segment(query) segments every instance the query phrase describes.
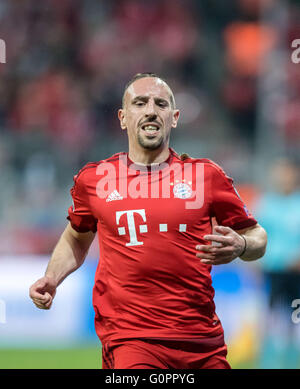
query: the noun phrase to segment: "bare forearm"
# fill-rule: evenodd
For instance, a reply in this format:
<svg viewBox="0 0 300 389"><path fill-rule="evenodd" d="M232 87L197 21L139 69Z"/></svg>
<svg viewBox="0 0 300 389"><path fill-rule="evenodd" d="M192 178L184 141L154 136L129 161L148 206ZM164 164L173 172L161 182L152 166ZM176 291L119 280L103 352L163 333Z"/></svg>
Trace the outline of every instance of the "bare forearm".
<svg viewBox="0 0 300 389"><path fill-rule="evenodd" d="M256 226L255 228L249 229L243 233L239 232L242 236L243 235L246 241L246 249L243 255L240 256L241 259L245 261L252 261L261 258L265 254L267 243L267 235L265 230L260 226Z"/></svg>
<svg viewBox="0 0 300 389"><path fill-rule="evenodd" d="M83 263L86 253L82 252L82 250L74 244L72 245L63 237L61 237L54 250L50 261L46 270L45 275L55 279L59 285L67 276L78 268Z"/></svg>
<svg viewBox="0 0 300 389"><path fill-rule="evenodd" d="M58 285L70 274L80 267L84 261L91 243L92 239L81 241L83 240L78 239L70 233L70 227L67 227L60 238L54 250L48 265L45 275L55 280Z"/></svg>

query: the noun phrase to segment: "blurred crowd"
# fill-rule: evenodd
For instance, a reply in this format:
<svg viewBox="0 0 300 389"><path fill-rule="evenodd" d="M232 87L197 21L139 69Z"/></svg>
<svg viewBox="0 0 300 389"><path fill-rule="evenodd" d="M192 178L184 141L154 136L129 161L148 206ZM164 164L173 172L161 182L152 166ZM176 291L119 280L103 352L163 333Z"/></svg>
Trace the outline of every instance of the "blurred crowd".
<svg viewBox="0 0 300 389"><path fill-rule="evenodd" d="M177 151L210 158L221 164L238 182L255 184L249 170L249 163L255 154L257 139L257 111L260 79L271 70L264 66L270 53L283 50L287 58L284 70L287 91L285 105L267 107L288 145L300 149L300 67L290 62L290 46L293 39L300 38L300 6L298 1L289 1L286 11L286 32L283 37L278 26L268 20L280 2L276 0L237 0L230 2L183 0L114 0L110 1L88 0L0 0L0 38L6 41L7 64L0 64L0 231L1 235L0 254L23 253L50 253L65 223L66 212L71 200L68 192L72 185L72 178L85 163L101 159L128 148L126 135L120 131L116 113L120 105L124 86L135 73L148 71L157 73L166 79L174 90L177 106L182 112L180 126L173 134L172 145Z"/></svg>

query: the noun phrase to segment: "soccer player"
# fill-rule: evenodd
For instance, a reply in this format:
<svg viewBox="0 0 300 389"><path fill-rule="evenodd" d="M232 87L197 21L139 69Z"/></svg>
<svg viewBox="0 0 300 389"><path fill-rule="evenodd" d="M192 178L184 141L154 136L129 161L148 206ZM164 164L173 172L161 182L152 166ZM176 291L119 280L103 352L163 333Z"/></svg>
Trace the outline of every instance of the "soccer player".
<svg viewBox="0 0 300 389"><path fill-rule="evenodd" d="M180 157L169 145L171 129L176 127L179 117L172 91L164 80L152 73L137 74L125 87L122 109L118 111L121 128L127 131L130 151L116 154L107 159L85 165L74 178L74 185L71 191L73 205L69 209L68 224L56 246L44 276L30 287L30 296L38 308L49 310L59 284L82 264L97 232L99 241L100 258L96 273L93 294L93 304L95 312L95 327L102 344L102 368L150 368L171 369L230 368L226 358L227 352L222 325L215 312L214 293L210 272L213 265L226 264L239 257L245 261L256 260L264 255L267 240L265 231L248 211L235 189L232 181L217 164L207 159L192 158L185 154ZM218 226L212 229L212 218L217 221Z"/></svg>

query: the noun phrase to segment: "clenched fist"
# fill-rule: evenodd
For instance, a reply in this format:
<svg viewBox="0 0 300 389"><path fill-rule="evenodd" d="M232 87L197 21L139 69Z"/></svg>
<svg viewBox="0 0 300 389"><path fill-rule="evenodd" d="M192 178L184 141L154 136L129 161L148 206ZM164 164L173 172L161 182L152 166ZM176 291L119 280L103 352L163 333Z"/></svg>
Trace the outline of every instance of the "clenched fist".
<svg viewBox="0 0 300 389"><path fill-rule="evenodd" d="M56 281L49 277L45 276L36 281L30 288L29 291L29 295L30 297L33 301L36 306L41 309L50 309L51 306L56 292L57 285Z"/></svg>

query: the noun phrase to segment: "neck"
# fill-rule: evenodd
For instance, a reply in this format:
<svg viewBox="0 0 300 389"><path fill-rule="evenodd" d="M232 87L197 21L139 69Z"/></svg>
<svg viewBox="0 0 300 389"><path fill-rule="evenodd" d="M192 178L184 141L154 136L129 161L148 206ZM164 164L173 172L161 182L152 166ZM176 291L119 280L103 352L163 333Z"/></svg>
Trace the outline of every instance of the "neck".
<svg viewBox="0 0 300 389"><path fill-rule="evenodd" d="M140 164L147 165L158 163L161 163L167 160L169 156L170 152L168 147L164 147L163 149L147 150L148 149L136 150L129 150L128 156L132 162Z"/></svg>

